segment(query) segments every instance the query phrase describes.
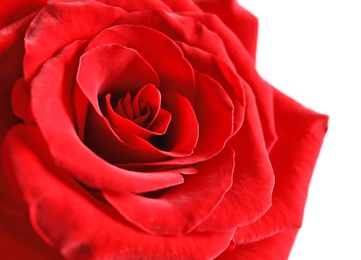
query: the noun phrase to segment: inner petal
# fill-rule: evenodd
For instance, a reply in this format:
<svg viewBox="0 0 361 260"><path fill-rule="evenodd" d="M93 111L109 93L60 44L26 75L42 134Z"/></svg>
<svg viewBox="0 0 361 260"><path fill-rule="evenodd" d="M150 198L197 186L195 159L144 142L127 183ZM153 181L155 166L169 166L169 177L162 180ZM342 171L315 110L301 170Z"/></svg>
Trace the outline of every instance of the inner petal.
<svg viewBox="0 0 361 260"><path fill-rule="evenodd" d="M87 52L81 57L78 71L77 80L80 88L88 98L93 107L99 112L98 98L104 96L108 93L111 93L117 97L124 97L128 91L132 95L136 94L144 85L151 83L158 88L159 84L159 79L156 73L148 63L134 50L115 44L108 44L91 50Z"/></svg>
<svg viewBox="0 0 361 260"><path fill-rule="evenodd" d="M129 92L123 98L118 99L120 100L113 99L111 94L106 94L104 102L100 102L100 107L104 115L108 120L116 133L121 136L125 129L127 132L131 132L145 139L154 134L157 135L161 135L166 132L172 117L170 113L162 108L161 107L161 95L158 89L152 84L147 84L137 93L133 100Z"/></svg>

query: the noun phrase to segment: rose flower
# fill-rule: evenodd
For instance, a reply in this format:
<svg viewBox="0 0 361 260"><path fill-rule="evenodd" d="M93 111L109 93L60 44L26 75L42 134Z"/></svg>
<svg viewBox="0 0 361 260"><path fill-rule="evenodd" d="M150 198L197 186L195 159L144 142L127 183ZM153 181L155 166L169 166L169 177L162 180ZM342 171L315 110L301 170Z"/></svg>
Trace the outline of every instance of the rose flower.
<svg viewBox="0 0 361 260"><path fill-rule="evenodd" d="M233 1L109 0L63 0L28 0L16 1L4 0L0 8L0 141L1 148L0 217L0 252L5 259L281 259L287 259L301 222L310 179L327 126L327 117L307 109L278 91L260 77L255 68L257 19Z"/></svg>

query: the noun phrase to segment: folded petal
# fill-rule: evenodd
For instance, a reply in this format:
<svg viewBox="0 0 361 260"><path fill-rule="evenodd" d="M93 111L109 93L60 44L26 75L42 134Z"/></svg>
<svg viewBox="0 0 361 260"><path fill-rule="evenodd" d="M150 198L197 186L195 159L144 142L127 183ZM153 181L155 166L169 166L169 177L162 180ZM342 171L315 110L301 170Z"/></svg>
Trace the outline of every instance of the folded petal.
<svg viewBox="0 0 361 260"><path fill-rule="evenodd" d="M271 198L275 180L274 175L262 133L259 116L256 108L255 101L249 86L244 82L243 84L245 88L246 96L246 105L245 120L242 127L238 133L232 138L230 142L235 151L235 166L233 182L231 189L226 193L224 198L205 222L200 225L197 230L202 231L209 230L213 230L217 231L226 230L235 226L240 226L247 225L257 220L268 210L272 203Z"/></svg>
<svg viewBox="0 0 361 260"><path fill-rule="evenodd" d="M20 0L13 2L15 1L9 0L3 0L1 1L0 10L0 28L15 22L37 10L43 6L45 6L47 2L46 0Z"/></svg>
<svg viewBox="0 0 361 260"><path fill-rule="evenodd" d="M184 184L173 187L157 198L149 198L145 196L128 193L104 192L104 197L130 222L149 233L161 235L177 235L186 234L193 230L196 226L204 220L220 202L227 191L232 185L234 161L234 152L230 147L226 147L220 154L205 162L194 165L197 170L197 174L186 176Z"/></svg>
<svg viewBox="0 0 361 260"><path fill-rule="evenodd" d="M182 257L186 259L192 258L205 259L213 258L220 254L228 245L235 229L226 232L218 233L206 232L202 233L192 232L185 236L154 236L139 230L115 213L113 209L92 197L66 172L58 168L54 163L48 151L47 145L35 125L19 125L12 130L7 137L3 155L4 161L8 162L6 167L7 173L14 176L29 208L32 226L41 238L49 243L68 259L127 259L131 258L154 259L176 259Z"/></svg>
<svg viewBox="0 0 361 260"><path fill-rule="evenodd" d="M57 164L68 171L73 173L74 177L88 186L96 189L117 190L121 189L128 190L135 192L147 192L171 186L183 182L183 178L180 173L172 171L152 172L152 174L139 172L127 171L110 164L98 156L87 147L84 144L77 134L71 105L72 99L72 93L76 72L76 61L80 57L84 42L77 41L66 47L55 56L44 64L38 74L31 82L32 110L38 126L48 145L50 151ZM83 162L80 164L74 164L74 162ZM48 84L52 84L51 89Z"/></svg>
<svg viewBox="0 0 361 260"><path fill-rule="evenodd" d="M30 14L30 15L14 23L0 29L0 79L1 77L0 86L0 128L0 148L6 132L11 128L11 126L18 122L18 119L16 118L12 109L12 88L15 83L22 75L22 61L25 50L24 49L24 44L23 40L26 30L35 14Z"/></svg>
<svg viewBox="0 0 361 260"><path fill-rule="evenodd" d="M224 253L215 259L220 260L226 260L230 259L235 260L241 260L245 259L250 260L287 260L288 258L298 231L297 227L282 232L267 238L261 240L256 242L238 245L234 249Z"/></svg>
<svg viewBox="0 0 361 260"><path fill-rule="evenodd" d="M45 6L32 22L27 31L25 38L25 42L26 54L24 58L24 77L26 82L30 80L37 72L42 64L59 50L77 40L85 40L93 37L102 30L110 26L124 11L119 8L104 5L96 1L75 1L71 2L58 2Z"/></svg>
<svg viewBox="0 0 361 260"><path fill-rule="evenodd" d="M33 229L30 223L27 211L22 204L22 208L15 212L4 211L3 208L0 208L0 245L1 257L5 259L33 259L46 260L50 259L59 260L63 259L56 250L53 249L42 240L40 238Z"/></svg>
<svg viewBox="0 0 361 260"><path fill-rule="evenodd" d="M270 157L276 178L275 187L272 196L272 205L268 212L256 222L244 227L238 227L234 240L237 244L253 242L275 234L291 228L296 228L301 227L305 203L307 196L310 179L319 153L322 142L327 129L327 116L321 115L309 110L277 90L275 90L274 100L275 108L275 118L277 133L279 138L271 152Z"/></svg>
<svg viewBox="0 0 361 260"><path fill-rule="evenodd" d="M257 18L241 6L238 4L236 0L194 0L197 5L205 12L215 13L237 36L253 59L255 61L257 43L258 23Z"/></svg>
<svg viewBox="0 0 361 260"><path fill-rule="evenodd" d="M195 18L206 26L208 30L212 31L220 37L226 49L228 54L238 73L250 86L254 94L262 125L263 133L267 145L267 149L269 152L277 139L277 135L275 129L273 99L273 91L271 86L261 78L256 70L254 62L251 56L236 35L223 23L220 20L217 16L205 13L186 13L185 15Z"/></svg>

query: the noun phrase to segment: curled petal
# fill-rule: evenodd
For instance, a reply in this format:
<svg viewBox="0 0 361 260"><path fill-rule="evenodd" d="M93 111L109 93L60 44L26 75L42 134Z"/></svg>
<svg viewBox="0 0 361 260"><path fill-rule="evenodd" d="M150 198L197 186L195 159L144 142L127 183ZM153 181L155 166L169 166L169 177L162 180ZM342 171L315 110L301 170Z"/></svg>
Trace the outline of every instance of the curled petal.
<svg viewBox="0 0 361 260"><path fill-rule="evenodd" d="M118 25L105 30L92 40L88 47L88 49L107 44L114 43L136 50L150 65L156 72L160 80L160 91L174 91L179 93L190 101L191 104L194 104L196 97L196 90L193 71L191 66L187 60L185 59L181 50L173 41L163 34L151 28L142 26L127 25ZM142 41L138 40L141 36ZM164 60L168 62L160 62Z"/></svg>
<svg viewBox="0 0 361 260"><path fill-rule="evenodd" d="M171 92L162 92L163 102L163 107L172 115L172 119L168 127L166 134L159 136L153 136L147 140L123 128L112 129L107 119L97 113L94 109L90 108L88 112L87 122L85 136L85 143L94 151L103 158L113 163L145 163L157 161L165 161L169 158L177 157L186 158L194 151L198 138L198 122L193 108L187 99L177 93ZM104 147L104 143L111 144Z"/></svg>
<svg viewBox="0 0 361 260"><path fill-rule="evenodd" d="M128 12L133 12L146 10L155 9L159 9L166 10L170 11L170 10L167 5L166 5L160 0L135 0L129 1L109 0L97 0L100 2L104 3L104 4L122 8L123 9Z"/></svg>
<svg viewBox="0 0 361 260"><path fill-rule="evenodd" d="M122 15L116 22L118 24L129 24L146 26L154 29L166 35L174 41L182 41L188 44L196 46L222 59L233 68L232 62L228 55L228 51L219 35L205 26L196 19L192 17L174 13L169 13L163 10L149 10L149 11L130 13Z"/></svg>
<svg viewBox="0 0 361 260"><path fill-rule="evenodd" d="M210 30L214 31L221 38L224 45L227 50L227 52L238 73L250 86L254 94L262 125L263 133L267 146L267 150L270 151L277 139L277 136L275 128L273 98L273 88L259 76L254 65L254 61L246 49L236 35L232 33L231 29L224 25L217 16L204 13L199 14L195 13L187 13L185 14L197 19L202 23ZM195 42L191 44L197 46Z"/></svg>
<svg viewBox="0 0 361 260"><path fill-rule="evenodd" d="M90 102L96 112L100 115L102 114L98 103L104 99L107 94L111 94L117 98L124 97L128 91L134 95L145 85L151 83L159 87L159 80L157 74L148 63L134 50L115 44L107 44L90 50L81 56L77 76L77 84L74 95L75 103L75 109L77 125L80 136L83 137L86 120L87 110Z"/></svg>
<svg viewBox="0 0 361 260"><path fill-rule="evenodd" d="M12 109L12 88L15 83L22 75L22 65L24 53L25 52L23 39L27 28L36 14L31 14L26 17L14 23L0 29L0 76L1 80L0 85L0 137L0 147L1 147L5 134L12 126L18 122L18 118L16 118Z"/></svg>
<svg viewBox="0 0 361 260"><path fill-rule="evenodd" d="M145 139L146 139L152 135L161 135L165 133L169 125L172 116L169 112L161 108L161 95L157 88L156 89L154 85L148 84L141 90L144 96L144 92L150 93L140 102L145 103L147 114L139 116L133 121L123 110L123 103L121 106L119 101L116 108L112 107L111 100L111 94L107 95L105 99L105 108L101 110L103 110L104 115L109 121L114 131L119 135L121 135L120 131L124 131L124 129L137 135Z"/></svg>
<svg viewBox="0 0 361 260"><path fill-rule="evenodd" d="M92 152L79 138L76 131L70 103L72 99L72 92L76 71L76 65L73 61L79 58L84 43L80 41L72 44L65 48L58 54L43 65L41 70L31 83L32 107L33 113L39 128L47 143L50 151L57 165L68 171L73 173L74 177L88 186L96 189L117 190L120 188L134 192L147 192L175 185L183 182L183 177L178 173L173 171L153 172L151 174L124 170L108 163ZM80 164L74 164L74 161L84 162ZM52 82L52 88L48 87L49 82ZM71 145L72 149L68 149Z"/></svg>
<svg viewBox="0 0 361 260"><path fill-rule="evenodd" d="M139 195L128 193L105 192L104 195L107 200L130 222L151 234L164 235L175 235L186 234L193 230L197 225L203 221L220 202L227 191L231 186L233 173L234 161L234 154L233 149L227 147L217 156L205 162L194 165L197 170L196 174L187 176L183 184L170 189L158 198L149 198Z"/></svg>
<svg viewBox="0 0 361 260"><path fill-rule="evenodd" d="M26 54L24 58L24 77L26 82L30 80L37 72L42 64L59 50L77 40L85 40L93 37L102 30L110 26L124 11L118 8L104 5L96 1L75 1L71 2L57 2L50 4L43 8L37 16L32 22L27 31L25 38L25 44Z"/></svg>
<svg viewBox="0 0 361 260"><path fill-rule="evenodd" d="M47 0L20 0L15 2L10 0L3 0L1 1L0 10L0 28L15 22L37 10L43 6L46 5Z"/></svg>
<svg viewBox="0 0 361 260"><path fill-rule="evenodd" d="M215 258L227 247L235 229L220 233L204 232L200 233L194 232L190 233L185 236L154 236L137 229L118 215L110 208L92 197L79 186L69 174L56 167L47 149L47 145L42 138L40 133L34 125L21 125L14 128L6 138L4 157L8 164L6 169L11 174L15 176L21 191L30 210L30 217L33 228L41 237L59 251L66 259L97 259L101 258L118 259L140 258L145 259L177 259L181 257L191 259L195 257L203 259ZM20 167L24 164L28 167ZM27 156L16 156L20 154Z"/></svg>
<svg viewBox="0 0 361 260"><path fill-rule="evenodd" d="M225 62L213 55L198 48L190 46L182 42L178 42L178 43L184 52L186 57L191 63L195 70L207 75L218 82L227 93L231 99L234 106L234 126L233 133L236 134L241 127L244 119L245 96L242 84L241 79Z"/></svg>
<svg viewBox="0 0 361 260"><path fill-rule="evenodd" d="M257 43L258 23L258 19L241 6L238 4L236 0L195 0L196 4L205 12L215 13L237 36L240 40L245 48L253 59L255 60Z"/></svg>
<svg viewBox="0 0 361 260"><path fill-rule="evenodd" d="M272 196L272 205L268 212L256 222L244 227L239 227L235 236L234 240L237 244L256 241L284 231L290 228L297 228L301 226L305 203L307 196L309 183L313 170L327 127L328 116L321 115L307 109L277 90L275 90L275 119L277 131L279 138L271 152L270 157L274 171L276 180L275 187Z"/></svg>
<svg viewBox="0 0 361 260"><path fill-rule="evenodd" d="M215 259L220 260L226 260L230 259L235 260L241 260L245 259L254 260L284 260L288 259L291 250L298 231L299 229L293 228L256 242L243 244L235 246L234 250L227 251Z"/></svg>
<svg viewBox="0 0 361 260"><path fill-rule="evenodd" d="M24 81L23 78L21 78L15 82L12 92L12 105L15 115L22 119L25 122L34 122L34 118L32 114L30 102L30 95L29 90Z"/></svg>
<svg viewBox="0 0 361 260"><path fill-rule="evenodd" d="M226 193L224 198L205 222L198 227L199 231L212 230L219 231L228 229L235 226L242 226L250 224L260 218L270 207L272 203L272 193L275 181L273 170L271 165L262 134L262 130L255 100L248 85L244 82L246 94L246 111L244 124L238 133L232 138L230 142L235 151L236 156L234 161L236 162L233 183L231 189Z"/></svg>

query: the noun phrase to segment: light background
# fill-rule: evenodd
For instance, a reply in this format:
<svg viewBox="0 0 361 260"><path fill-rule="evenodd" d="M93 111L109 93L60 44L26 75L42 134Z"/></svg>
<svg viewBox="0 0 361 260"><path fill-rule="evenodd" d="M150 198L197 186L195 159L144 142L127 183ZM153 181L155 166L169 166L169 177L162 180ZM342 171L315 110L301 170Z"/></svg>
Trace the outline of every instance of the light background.
<svg viewBox="0 0 361 260"><path fill-rule="evenodd" d="M304 260L335 259L346 260L361 259L361 150L361 3L357 0L304 0L300 1L288 0L237 0L241 4L259 18L259 28L257 62L258 71L265 79L288 95L310 108L330 116L329 129L315 169L308 196L303 224L291 253L290 260Z"/></svg>

